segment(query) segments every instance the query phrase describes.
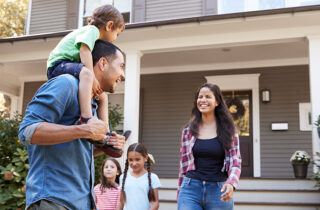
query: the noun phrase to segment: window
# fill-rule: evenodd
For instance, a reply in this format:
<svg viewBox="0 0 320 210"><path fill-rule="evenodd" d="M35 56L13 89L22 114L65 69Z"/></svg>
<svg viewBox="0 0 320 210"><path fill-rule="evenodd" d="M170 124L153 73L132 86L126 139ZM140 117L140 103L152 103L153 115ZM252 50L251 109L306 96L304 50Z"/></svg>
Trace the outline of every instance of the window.
<svg viewBox="0 0 320 210"><path fill-rule="evenodd" d="M259 10L275 9L280 8L284 8L286 7L285 0L259 0Z"/></svg>
<svg viewBox="0 0 320 210"><path fill-rule="evenodd" d="M11 97L5 94L0 92L0 111L5 113L6 114L10 117L11 109Z"/></svg>
<svg viewBox="0 0 320 210"><path fill-rule="evenodd" d="M235 0L237 1L231 0L219 0L218 5L218 13L221 14L232 13L241 12L245 11L245 1L243 0Z"/></svg>
<svg viewBox="0 0 320 210"><path fill-rule="evenodd" d="M86 25L87 23L86 19L91 16L95 8L105 4L111 4L119 10L122 14L124 18L125 23L131 22L130 21L131 2L131 0L85 0L84 5L83 17L85 18L83 20L84 24L82 25Z"/></svg>
<svg viewBox="0 0 320 210"><path fill-rule="evenodd" d="M320 0L235 0L218 0L218 14L222 14L251 11L264 10L283 8L292 7L296 7L303 6L320 4Z"/></svg>

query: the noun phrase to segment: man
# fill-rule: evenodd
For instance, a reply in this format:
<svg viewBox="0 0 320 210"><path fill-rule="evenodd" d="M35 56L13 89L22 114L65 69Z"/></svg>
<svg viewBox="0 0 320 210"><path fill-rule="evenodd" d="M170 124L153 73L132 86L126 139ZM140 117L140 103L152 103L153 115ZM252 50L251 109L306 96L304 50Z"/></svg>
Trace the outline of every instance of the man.
<svg viewBox="0 0 320 210"><path fill-rule="evenodd" d="M70 75L61 75L50 80L40 87L32 100L27 107L25 116L20 126L19 133L19 138L23 144L27 146L29 158L30 167L26 182L26 203L27 209L81 209L85 210L95 208L93 192L94 176L94 157L93 159L94 147L89 142L82 138L88 138L94 140L103 140L106 136L107 128L107 124L93 116L86 124L74 125L80 113L78 97L78 79ZM117 83L124 79L124 58L121 50L114 45L106 41L98 40L92 53L93 59L93 69L96 77L103 91L110 92L114 92ZM125 142L124 137L113 132L108 143L118 149L122 150ZM94 100L92 106L96 106ZM102 153L95 151L95 154Z"/></svg>

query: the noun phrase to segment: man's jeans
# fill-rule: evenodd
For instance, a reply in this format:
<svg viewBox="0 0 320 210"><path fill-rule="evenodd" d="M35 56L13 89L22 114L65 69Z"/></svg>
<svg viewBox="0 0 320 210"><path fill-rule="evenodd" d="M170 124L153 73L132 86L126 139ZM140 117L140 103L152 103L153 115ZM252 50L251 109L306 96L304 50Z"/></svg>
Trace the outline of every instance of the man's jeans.
<svg viewBox="0 0 320 210"><path fill-rule="evenodd" d="M221 193L222 195L221 188L225 182L210 182L202 181L195 179L184 177L180 190L178 201L178 210L233 210L234 203L232 198L230 201L221 201Z"/></svg>
<svg viewBox="0 0 320 210"><path fill-rule="evenodd" d="M67 208L65 208L65 207L50 201L45 200L41 200L37 202L30 205L27 210L67 210Z"/></svg>

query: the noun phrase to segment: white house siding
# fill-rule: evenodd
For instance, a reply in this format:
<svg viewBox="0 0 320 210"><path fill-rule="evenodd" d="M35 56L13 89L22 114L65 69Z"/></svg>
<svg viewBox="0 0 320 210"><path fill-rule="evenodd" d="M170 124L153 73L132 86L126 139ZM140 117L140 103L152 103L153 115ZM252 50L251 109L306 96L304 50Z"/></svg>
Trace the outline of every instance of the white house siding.
<svg viewBox="0 0 320 210"><path fill-rule="evenodd" d="M30 26L29 33L32 34L36 34L49 32L53 32L62 31L67 29L67 0L32 0L31 13Z"/></svg>
<svg viewBox="0 0 320 210"><path fill-rule="evenodd" d="M271 101L268 105L260 102L261 154L261 176L264 178L293 178L293 170L288 159L295 150L305 150L311 153L312 149L311 131L299 131L299 102L309 102L309 91L308 66L295 66L291 67L276 67L241 70L231 70L198 72L165 74L145 75L141 75L141 85L143 96L141 101L143 108L141 117L141 139L138 140L147 146L149 152L153 154L156 160L155 171L161 178L176 178L178 174L179 160L179 153L181 130L184 125L189 119L195 92L200 85L205 82L204 76L217 75L244 74L261 73L259 89L268 88L271 92ZM270 130L271 122L288 122L290 130L277 132ZM311 166L310 164L308 174L311 175Z"/></svg>
<svg viewBox="0 0 320 210"><path fill-rule="evenodd" d="M147 0L145 1L146 5L145 9L146 13L146 17L145 21L151 21L160 20L171 19L189 17L201 16L202 14L202 0L183 0L185 1L177 0Z"/></svg>

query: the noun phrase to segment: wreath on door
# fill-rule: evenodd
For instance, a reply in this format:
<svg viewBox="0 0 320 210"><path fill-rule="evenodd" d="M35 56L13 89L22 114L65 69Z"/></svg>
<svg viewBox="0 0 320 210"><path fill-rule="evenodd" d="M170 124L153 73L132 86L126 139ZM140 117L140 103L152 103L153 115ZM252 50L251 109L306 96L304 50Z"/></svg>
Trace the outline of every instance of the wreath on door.
<svg viewBox="0 0 320 210"><path fill-rule="evenodd" d="M235 120L239 119L240 117L244 115L245 112L245 108L243 104L239 98L237 97L232 97L232 99L226 101L226 103L228 107L230 112L234 119Z"/></svg>

